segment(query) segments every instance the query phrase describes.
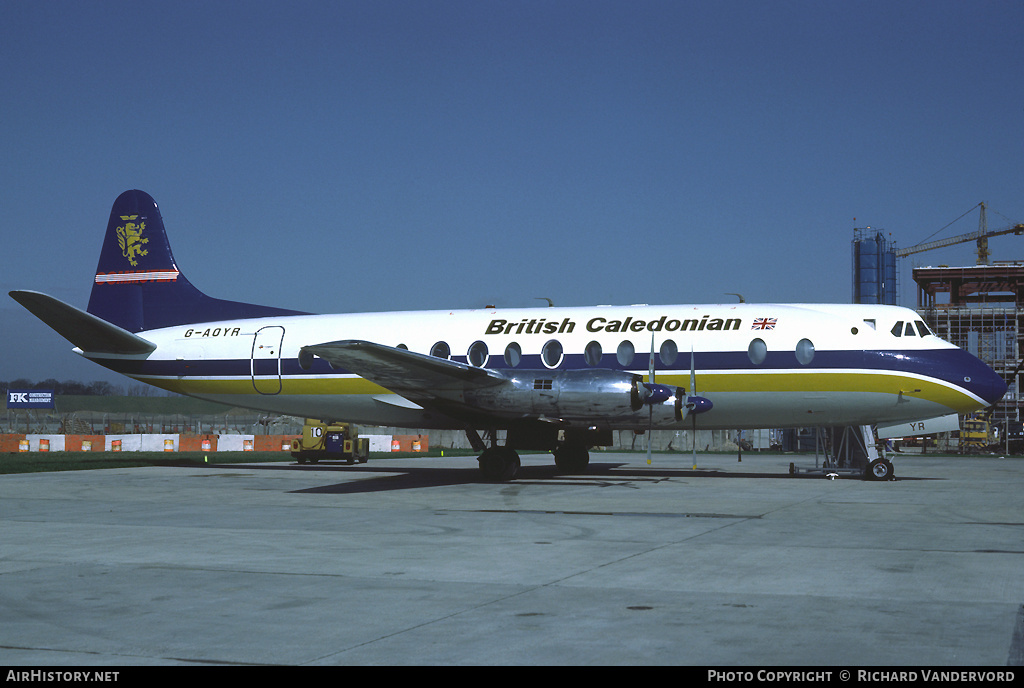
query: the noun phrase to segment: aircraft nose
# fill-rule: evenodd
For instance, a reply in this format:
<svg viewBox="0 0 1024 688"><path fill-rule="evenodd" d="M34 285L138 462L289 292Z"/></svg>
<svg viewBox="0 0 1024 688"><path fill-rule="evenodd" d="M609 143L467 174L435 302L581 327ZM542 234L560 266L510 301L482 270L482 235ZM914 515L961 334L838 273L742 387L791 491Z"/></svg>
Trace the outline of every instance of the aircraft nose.
<svg viewBox="0 0 1024 688"><path fill-rule="evenodd" d="M993 370L986 365L986 370L979 376L982 378L977 384L977 392L990 406L1001 400L1007 391L1008 386L1005 380Z"/></svg>
<svg viewBox="0 0 1024 688"><path fill-rule="evenodd" d="M1008 388L1007 382L988 365L974 356L964 352L968 358L965 366L960 370L963 376L962 384L983 400L990 406L1002 399Z"/></svg>

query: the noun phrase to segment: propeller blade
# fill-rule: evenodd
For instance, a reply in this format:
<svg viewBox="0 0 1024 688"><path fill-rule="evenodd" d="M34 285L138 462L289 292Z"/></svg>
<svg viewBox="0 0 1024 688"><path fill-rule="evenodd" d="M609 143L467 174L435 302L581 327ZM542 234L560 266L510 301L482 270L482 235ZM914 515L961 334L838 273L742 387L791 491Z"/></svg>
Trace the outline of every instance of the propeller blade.
<svg viewBox="0 0 1024 688"><path fill-rule="evenodd" d="M695 360L693 348L691 346L691 360L690 383L690 394L693 396L697 396L696 380L695 371Z"/></svg>
<svg viewBox="0 0 1024 688"><path fill-rule="evenodd" d="M696 415L691 408L692 426L691 430L692 438L692 454L693 464L692 469L696 470L697 465L696 450ZM690 376L691 388L690 392L693 397L697 397L696 379L695 370L695 357L693 347L691 344L691 367Z"/></svg>
<svg viewBox="0 0 1024 688"><path fill-rule="evenodd" d="M654 342L654 337L652 334L649 362L649 382L653 384L655 381L655 365Z"/></svg>
<svg viewBox="0 0 1024 688"><path fill-rule="evenodd" d="M649 411L649 418L647 438L647 465L652 465L652 446L651 448L653 425L653 403L648 405ZM652 396L654 395L655 373L654 346L654 335L652 334L649 362L649 383L651 386L650 392Z"/></svg>
<svg viewBox="0 0 1024 688"><path fill-rule="evenodd" d="M651 440L653 421L653 404L649 408L649 423L647 435L647 464L652 465L652 453Z"/></svg>

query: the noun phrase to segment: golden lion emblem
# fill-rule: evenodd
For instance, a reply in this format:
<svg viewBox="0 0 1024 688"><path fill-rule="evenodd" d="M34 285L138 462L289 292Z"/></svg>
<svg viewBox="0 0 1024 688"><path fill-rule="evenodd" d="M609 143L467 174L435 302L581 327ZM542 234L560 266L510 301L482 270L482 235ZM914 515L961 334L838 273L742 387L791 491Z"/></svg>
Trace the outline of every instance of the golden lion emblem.
<svg viewBox="0 0 1024 688"><path fill-rule="evenodd" d="M147 255L149 250L143 249L142 245L149 242L149 238L143 238L142 233L145 228L145 222L138 223L134 222L139 215L121 216L126 225L116 227L119 246L124 256L133 267L138 265L137 257Z"/></svg>

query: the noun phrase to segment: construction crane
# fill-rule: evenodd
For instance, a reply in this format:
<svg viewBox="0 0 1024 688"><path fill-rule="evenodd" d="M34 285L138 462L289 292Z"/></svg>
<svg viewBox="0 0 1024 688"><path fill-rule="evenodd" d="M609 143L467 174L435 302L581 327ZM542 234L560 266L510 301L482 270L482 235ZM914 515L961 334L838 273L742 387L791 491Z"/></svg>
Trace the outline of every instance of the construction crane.
<svg viewBox="0 0 1024 688"><path fill-rule="evenodd" d="M1024 234L1024 224L1018 224L997 230L989 231L987 227L986 202L982 202L977 205L980 209L979 227L977 231L948 238L918 244L907 248L895 250L895 255L899 257L961 243L977 241L977 265L987 265L991 262L988 247L988 238L1011 233L1018 235Z"/></svg>

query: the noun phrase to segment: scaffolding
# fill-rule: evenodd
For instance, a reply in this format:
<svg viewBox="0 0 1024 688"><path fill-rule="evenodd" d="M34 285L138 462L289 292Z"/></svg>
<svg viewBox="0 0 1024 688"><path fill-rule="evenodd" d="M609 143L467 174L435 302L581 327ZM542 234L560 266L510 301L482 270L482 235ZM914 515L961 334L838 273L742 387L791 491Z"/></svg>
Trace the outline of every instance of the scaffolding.
<svg viewBox="0 0 1024 688"><path fill-rule="evenodd" d="M991 367L1007 381L1009 388L1005 396L993 409L992 420L1000 425L1007 421L1021 421L1018 391L1021 355L1024 345L1024 305L1021 301L1024 290L1024 263L1015 262L963 267L916 267L913 272L918 294L918 312L938 336L975 355Z"/></svg>

